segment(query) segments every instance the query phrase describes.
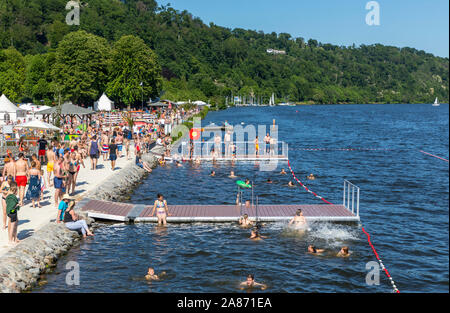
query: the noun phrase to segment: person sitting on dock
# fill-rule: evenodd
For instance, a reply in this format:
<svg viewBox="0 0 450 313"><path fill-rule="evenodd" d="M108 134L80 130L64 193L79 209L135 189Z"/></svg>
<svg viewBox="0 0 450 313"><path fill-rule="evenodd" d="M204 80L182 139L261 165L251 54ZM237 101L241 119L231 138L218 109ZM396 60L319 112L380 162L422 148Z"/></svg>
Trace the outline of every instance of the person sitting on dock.
<svg viewBox="0 0 450 313"><path fill-rule="evenodd" d="M287 174L284 168L282 168L280 174L282 175L286 175Z"/></svg>
<svg viewBox="0 0 450 313"><path fill-rule="evenodd" d="M248 214L244 214L243 216L239 218L239 225L242 227L248 227L253 225L253 222L248 218Z"/></svg>
<svg viewBox="0 0 450 313"><path fill-rule="evenodd" d="M145 277L146 280L160 280L161 276L162 276L166 274L166 272L162 272L158 275L156 275L154 269L150 267L148 270L147 275Z"/></svg>
<svg viewBox="0 0 450 313"><path fill-rule="evenodd" d="M289 181L288 186L291 187L295 187L295 186L292 181Z"/></svg>
<svg viewBox="0 0 450 313"><path fill-rule="evenodd" d="M258 228L259 227L254 227L251 231L251 236L249 238L253 240L260 240L268 238L269 237L260 235Z"/></svg>
<svg viewBox="0 0 450 313"><path fill-rule="evenodd" d="M310 180L315 180L315 176L311 173L307 178Z"/></svg>
<svg viewBox="0 0 450 313"><path fill-rule="evenodd" d="M153 209L151 216L153 216L156 209L156 215L158 219L158 226L162 225L166 226L167 222L165 217L173 215L169 213L167 203L162 194L157 194L157 199L154 204Z"/></svg>
<svg viewBox="0 0 450 313"><path fill-rule="evenodd" d="M315 254L320 254L324 252L326 250L322 249L318 249L313 245L309 245L307 251L308 253Z"/></svg>
<svg viewBox="0 0 450 313"><path fill-rule="evenodd" d="M152 172L152 170L149 164L141 159L142 153L138 153L136 156L136 159L135 164L150 173Z"/></svg>
<svg viewBox="0 0 450 313"><path fill-rule="evenodd" d="M291 219L290 223L289 221L289 225L293 225L297 227L305 227L307 224L305 217L304 217L301 209L298 209L296 212L296 214L293 219Z"/></svg>
<svg viewBox="0 0 450 313"><path fill-rule="evenodd" d="M236 178L237 177L234 172L235 171L230 171L230 175L227 177L232 178Z"/></svg>
<svg viewBox="0 0 450 313"><path fill-rule="evenodd" d="M343 246L339 252L337 254L338 257L348 257L350 256L349 247L347 246Z"/></svg>
<svg viewBox="0 0 450 313"><path fill-rule="evenodd" d="M63 221L68 229L74 231L81 231L84 239L88 236L94 236L94 235L89 229L87 224L85 220L81 219L75 212L74 210L75 202L74 200L70 200L67 209L63 212L60 214L63 215Z"/></svg>
<svg viewBox="0 0 450 313"><path fill-rule="evenodd" d="M252 288L259 287L262 289L260 290L265 290L267 287L267 285L260 283L255 282L254 277L254 275L250 274L249 274L246 281L241 283L240 285L240 289L242 290L246 288Z"/></svg>

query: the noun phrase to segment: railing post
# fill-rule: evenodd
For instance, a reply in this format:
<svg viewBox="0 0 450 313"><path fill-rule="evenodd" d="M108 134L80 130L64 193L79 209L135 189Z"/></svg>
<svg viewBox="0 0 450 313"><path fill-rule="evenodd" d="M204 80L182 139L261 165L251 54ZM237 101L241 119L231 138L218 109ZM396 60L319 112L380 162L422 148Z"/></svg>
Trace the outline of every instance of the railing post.
<svg viewBox="0 0 450 313"><path fill-rule="evenodd" d="M360 193L360 189L358 186L357 193L357 217L359 217L359 199Z"/></svg>
<svg viewBox="0 0 450 313"><path fill-rule="evenodd" d="M354 214L354 195L355 187L356 186L352 185L352 214Z"/></svg>
<svg viewBox="0 0 450 313"><path fill-rule="evenodd" d="M345 208L345 201L346 187L346 182L344 179L343 194L343 205Z"/></svg>
<svg viewBox="0 0 450 313"><path fill-rule="evenodd" d="M347 188L347 209L350 209L350 181Z"/></svg>

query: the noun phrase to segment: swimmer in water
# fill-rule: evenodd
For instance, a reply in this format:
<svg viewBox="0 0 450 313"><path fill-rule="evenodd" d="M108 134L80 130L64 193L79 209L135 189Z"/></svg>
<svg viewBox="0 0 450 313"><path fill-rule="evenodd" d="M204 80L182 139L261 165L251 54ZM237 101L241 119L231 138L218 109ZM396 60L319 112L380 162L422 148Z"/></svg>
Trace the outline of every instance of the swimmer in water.
<svg viewBox="0 0 450 313"><path fill-rule="evenodd" d="M249 274L246 281L241 283L240 285L240 289L242 290L246 288L252 288L259 287L262 289L260 290L265 290L267 287L267 285L255 282L254 277L254 275L250 274Z"/></svg>
<svg viewBox="0 0 450 313"><path fill-rule="evenodd" d="M305 217L304 217L301 209L298 209L296 212L296 214L293 219L291 219L290 223L289 221L289 225L298 226L304 227L307 226L306 220Z"/></svg>
<svg viewBox="0 0 450 313"><path fill-rule="evenodd" d="M280 174L282 175L286 175L287 174L284 168L282 168Z"/></svg>
<svg viewBox="0 0 450 313"><path fill-rule="evenodd" d="M289 181L288 186L290 187L294 187L294 183L293 185L292 181Z"/></svg>
<svg viewBox="0 0 450 313"><path fill-rule="evenodd" d="M244 214L243 216L239 218L239 222L240 226L245 227L252 226L253 224L253 222L248 219L248 214Z"/></svg>
<svg viewBox="0 0 450 313"><path fill-rule="evenodd" d="M257 227L254 227L251 231L251 236L249 238L253 240L260 240L268 238L269 237L260 235Z"/></svg>
<svg viewBox="0 0 450 313"><path fill-rule="evenodd" d="M343 246L339 252L338 252L337 256L340 257L348 257L350 256L349 247L347 246Z"/></svg>
<svg viewBox="0 0 450 313"><path fill-rule="evenodd" d="M266 182L266 183L270 183L270 184L274 182L269 178L268 178Z"/></svg>
<svg viewBox="0 0 450 313"><path fill-rule="evenodd" d="M318 249L313 245L309 245L307 251L308 253L315 254L320 254L324 252L326 250L322 249Z"/></svg>
<svg viewBox="0 0 450 313"><path fill-rule="evenodd" d="M237 176L236 177L234 171L231 171L229 177L230 178L236 178Z"/></svg>
<svg viewBox="0 0 450 313"><path fill-rule="evenodd" d="M211 171L211 172L210 176L213 177L214 177L216 173L214 172L216 171Z"/></svg>
<svg viewBox="0 0 450 313"><path fill-rule="evenodd" d="M249 185L250 184L250 180L248 179L246 179L245 182L245 184Z"/></svg>
<svg viewBox="0 0 450 313"><path fill-rule="evenodd" d="M307 178L310 180L315 180L315 176L311 173Z"/></svg>
<svg viewBox="0 0 450 313"><path fill-rule="evenodd" d="M160 280L161 276L165 275L166 274L165 272L161 272L160 275L156 275L154 270L153 268L149 268L148 271L147 275L144 277L148 280Z"/></svg>

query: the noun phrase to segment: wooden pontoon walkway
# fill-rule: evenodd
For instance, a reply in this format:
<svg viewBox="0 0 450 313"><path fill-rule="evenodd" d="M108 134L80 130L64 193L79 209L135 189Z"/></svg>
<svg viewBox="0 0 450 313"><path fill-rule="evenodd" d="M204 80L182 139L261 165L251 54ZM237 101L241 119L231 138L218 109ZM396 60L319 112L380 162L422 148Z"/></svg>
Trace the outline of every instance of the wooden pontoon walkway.
<svg viewBox="0 0 450 313"><path fill-rule="evenodd" d="M257 213L255 207L251 208L242 207L242 214L247 213L251 220L258 216L259 220L268 222L287 221L294 216L297 209L301 209L307 221L342 222L359 222L359 216L355 215L343 205L291 205L259 205ZM152 210L152 206L102 201L97 200L83 199L79 204L79 208L83 211L87 212L89 216L95 219L123 222L157 222L157 217L151 216ZM169 211L172 215L167 218L168 223L172 222L176 223L189 222L232 222L237 221L241 214L241 207L234 205L169 205Z"/></svg>

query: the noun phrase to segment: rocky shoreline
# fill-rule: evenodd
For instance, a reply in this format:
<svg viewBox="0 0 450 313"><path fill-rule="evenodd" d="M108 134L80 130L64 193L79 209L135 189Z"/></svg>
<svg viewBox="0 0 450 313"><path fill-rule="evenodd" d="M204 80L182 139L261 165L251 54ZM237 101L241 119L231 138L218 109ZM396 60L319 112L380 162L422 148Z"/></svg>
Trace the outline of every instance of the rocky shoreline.
<svg viewBox="0 0 450 313"><path fill-rule="evenodd" d="M64 224L58 224L51 222L35 232L33 235L25 239L13 249L0 258L0 293L16 293L30 290L37 285L41 276L52 271L59 257L69 251L71 247L79 243L81 239L81 235L77 232L68 230ZM112 201L120 201L126 199L127 195L133 190L135 186L141 182L148 172L136 166L133 162L119 171L111 179L94 189L85 193L82 197L87 197L94 199ZM153 168L157 166L157 158L152 154L146 154L141 158L145 161ZM84 218L90 227L95 227L94 220L90 218L84 213L78 210L77 213ZM158 147L151 150L156 154L162 153L162 149Z"/></svg>

